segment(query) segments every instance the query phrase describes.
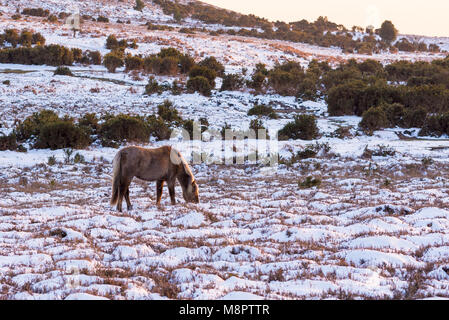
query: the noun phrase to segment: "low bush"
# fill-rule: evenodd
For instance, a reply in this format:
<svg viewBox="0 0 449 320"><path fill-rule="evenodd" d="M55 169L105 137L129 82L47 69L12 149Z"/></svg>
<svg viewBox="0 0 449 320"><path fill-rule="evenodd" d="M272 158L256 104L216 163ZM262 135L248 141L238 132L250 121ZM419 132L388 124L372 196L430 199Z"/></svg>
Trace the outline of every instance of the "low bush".
<svg viewBox="0 0 449 320"><path fill-rule="evenodd" d="M52 149L69 148L83 148L87 146L91 143L89 132L85 130L82 126L76 125L70 117L59 118L57 114L50 110L42 110L42 111L34 113L18 124L14 130L14 134L16 135L18 141L34 141L33 146L35 148L43 149L48 148Z"/></svg>
<svg viewBox="0 0 449 320"><path fill-rule="evenodd" d="M28 48L26 47L0 49L0 63L11 63L33 65L47 65L51 66L72 65L74 61L73 54L71 50L65 47L58 45L48 45L44 46L37 46Z"/></svg>
<svg viewBox="0 0 449 320"><path fill-rule="evenodd" d="M419 133L420 136L436 136L438 137L445 134L449 136L449 112L438 115L431 115L426 118L422 128Z"/></svg>
<svg viewBox="0 0 449 320"><path fill-rule="evenodd" d="M43 111L33 113L32 115L26 118L23 122L19 122L14 131L19 141L24 141L30 139L34 136L38 136L40 133L43 126L48 123L54 122L59 120L59 116L53 111L49 110L41 110Z"/></svg>
<svg viewBox="0 0 449 320"><path fill-rule="evenodd" d="M389 122L386 113L382 107L372 107L363 113L362 119L359 125L362 130L367 134L372 135L374 131L379 130L385 128L389 126Z"/></svg>
<svg viewBox="0 0 449 320"><path fill-rule="evenodd" d="M0 134L0 151L11 150L9 151L14 151L18 149L19 145L18 145L16 136L13 132L12 134L6 135Z"/></svg>
<svg viewBox="0 0 449 320"><path fill-rule="evenodd" d="M47 123L42 127L33 148L44 149L50 148L51 150L66 148L84 148L91 144L89 135L81 128L75 125L71 119L59 119L54 122Z"/></svg>
<svg viewBox="0 0 449 320"><path fill-rule="evenodd" d="M211 56L212 57L208 57L198 63L199 66L209 68L207 69L214 70L216 74L217 75L220 77L222 77L224 76L225 68L215 57Z"/></svg>
<svg viewBox="0 0 449 320"><path fill-rule="evenodd" d="M213 70L203 66L195 66L190 70L189 75L189 76L192 80L192 78L201 77L205 78L208 81L211 88L215 88L215 84L216 72Z"/></svg>
<svg viewBox="0 0 449 320"><path fill-rule="evenodd" d="M223 80L222 85L220 91L236 91L242 88L244 83L244 81L241 75L237 74L228 74L223 76Z"/></svg>
<svg viewBox="0 0 449 320"><path fill-rule="evenodd" d="M50 14L49 10L41 8L25 8L22 10L22 14L25 15L42 17L46 17Z"/></svg>
<svg viewBox="0 0 449 320"><path fill-rule="evenodd" d="M73 76L73 74L69 68L68 67L64 67L60 66L59 67L58 66L54 72L54 75L58 75Z"/></svg>
<svg viewBox="0 0 449 320"><path fill-rule="evenodd" d="M183 123L183 120L179 114L178 111L169 100L165 100L162 104L157 106L158 110L157 113L159 117L168 123L173 126L180 125Z"/></svg>
<svg viewBox="0 0 449 320"><path fill-rule="evenodd" d="M317 122L315 116L303 114L295 116L294 121L288 123L280 130L278 134L280 140L298 139L305 140L312 140L318 137L319 133L319 130L317 126Z"/></svg>
<svg viewBox="0 0 449 320"><path fill-rule="evenodd" d="M143 64L144 62L142 58L137 56L128 55L124 60L125 68L126 71L135 70L139 70L143 68Z"/></svg>
<svg viewBox="0 0 449 320"><path fill-rule="evenodd" d="M155 93L160 94L163 92L163 88L157 81L154 77L150 77L148 83L145 87L145 93L146 95L150 95L155 94Z"/></svg>
<svg viewBox="0 0 449 320"><path fill-rule="evenodd" d="M206 96L211 96L211 93L212 87L208 79L202 76L197 76L190 78L187 82L187 88L188 92L198 92L203 95Z"/></svg>
<svg viewBox="0 0 449 320"><path fill-rule="evenodd" d="M123 66L124 65L124 61L123 60L117 52L113 52L109 53L104 56L103 65L107 68L109 72L114 73L115 73L116 69Z"/></svg>
<svg viewBox="0 0 449 320"><path fill-rule="evenodd" d="M148 142L150 135L150 130L148 125L145 120L141 117L137 116L133 116L122 114L115 116L108 116L105 121L101 126L99 132L99 136L104 146L110 145L111 142L121 142L125 141L142 142Z"/></svg>
<svg viewBox="0 0 449 320"><path fill-rule="evenodd" d="M267 117L271 119L276 119L279 117L278 116L271 106L261 105L256 105L250 109L247 114L250 116L256 115L257 116L263 116Z"/></svg>
<svg viewBox="0 0 449 320"><path fill-rule="evenodd" d="M314 187L318 188L320 187L322 182L320 178L315 178L310 176L305 179L305 180L298 182L298 184L299 188L303 189L307 189L314 188Z"/></svg>

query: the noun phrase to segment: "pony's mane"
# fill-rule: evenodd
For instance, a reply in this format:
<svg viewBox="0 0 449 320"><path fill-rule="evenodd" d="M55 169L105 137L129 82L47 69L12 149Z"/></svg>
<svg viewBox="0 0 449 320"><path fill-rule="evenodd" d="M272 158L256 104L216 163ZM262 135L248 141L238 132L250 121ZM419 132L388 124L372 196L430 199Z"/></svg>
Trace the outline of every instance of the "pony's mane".
<svg viewBox="0 0 449 320"><path fill-rule="evenodd" d="M181 161L182 166L186 175L188 175L191 179L191 181L195 181L194 175L193 174L190 168L190 167L185 159L182 155L177 149L176 151L177 155Z"/></svg>

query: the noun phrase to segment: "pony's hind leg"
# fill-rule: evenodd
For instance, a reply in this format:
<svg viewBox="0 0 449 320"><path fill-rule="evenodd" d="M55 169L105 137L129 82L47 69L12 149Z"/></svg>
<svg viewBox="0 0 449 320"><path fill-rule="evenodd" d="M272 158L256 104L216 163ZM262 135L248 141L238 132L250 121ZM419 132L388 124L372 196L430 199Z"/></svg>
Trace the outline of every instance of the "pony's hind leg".
<svg viewBox="0 0 449 320"><path fill-rule="evenodd" d="M129 211L130 210L131 202L130 204L129 195L129 186L131 182L131 179L127 179L121 183L119 189L119 194L117 206L117 210L120 212L122 212L122 205L124 196L127 203L127 207Z"/></svg>
<svg viewBox="0 0 449 320"><path fill-rule="evenodd" d="M157 180L157 206L161 206L160 205L162 194L164 182L163 180L159 180L158 182Z"/></svg>
<svg viewBox="0 0 449 320"><path fill-rule="evenodd" d="M130 201L129 194L129 186L128 189L126 191L124 196L127 204L127 208L128 212L130 209L131 211L133 207L132 206L132 205Z"/></svg>

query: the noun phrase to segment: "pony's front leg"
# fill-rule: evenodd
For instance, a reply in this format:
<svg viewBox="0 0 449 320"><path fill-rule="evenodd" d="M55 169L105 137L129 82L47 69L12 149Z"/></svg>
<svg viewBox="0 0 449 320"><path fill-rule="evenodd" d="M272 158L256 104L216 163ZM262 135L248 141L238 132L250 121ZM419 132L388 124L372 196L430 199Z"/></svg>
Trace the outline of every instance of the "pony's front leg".
<svg viewBox="0 0 449 320"><path fill-rule="evenodd" d="M164 182L163 180L159 180L158 182L157 180L157 206L161 206L160 205L162 194Z"/></svg>
<svg viewBox="0 0 449 320"><path fill-rule="evenodd" d="M169 183L168 185L169 193L171 201L171 204L174 205L176 204L175 193L175 183Z"/></svg>

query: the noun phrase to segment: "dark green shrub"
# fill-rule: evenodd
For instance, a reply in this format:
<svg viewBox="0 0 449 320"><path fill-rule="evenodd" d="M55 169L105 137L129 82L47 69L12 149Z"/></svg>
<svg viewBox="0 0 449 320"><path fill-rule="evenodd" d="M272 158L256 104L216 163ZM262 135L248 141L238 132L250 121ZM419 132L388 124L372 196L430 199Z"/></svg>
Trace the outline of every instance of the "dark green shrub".
<svg viewBox="0 0 449 320"><path fill-rule="evenodd" d="M132 70L139 70L143 68L143 60L141 57L129 55L125 58L125 68L127 71Z"/></svg>
<svg viewBox="0 0 449 320"><path fill-rule="evenodd" d="M315 116L302 114L295 116L294 121L286 124L279 132L279 140L299 139L304 140L312 140L318 137L319 133L319 130L317 126L317 122Z"/></svg>
<svg viewBox="0 0 449 320"><path fill-rule="evenodd" d="M45 149L49 148L53 150L64 148L85 148L91 143L89 135L81 128L75 125L72 120L66 119L59 120L47 123L41 128L34 147L40 149Z"/></svg>
<svg viewBox="0 0 449 320"><path fill-rule="evenodd" d="M178 59L175 57L168 56L163 58L162 59L159 72L160 74L171 75L176 75L178 72Z"/></svg>
<svg viewBox="0 0 449 320"><path fill-rule="evenodd" d="M136 0L136 4L134 8L134 9L138 11L142 11L145 6L144 2L141 0Z"/></svg>
<svg viewBox="0 0 449 320"><path fill-rule="evenodd" d="M109 23L109 19L106 17L100 15L97 19L97 22L108 23Z"/></svg>
<svg viewBox="0 0 449 320"><path fill-rule="evenodd" d="M449 135L449 112L446 112L446 113L438 115L434 115L427 117L423 126L419 133L420 136L436 136L438 137L444 134Z"/></svg>
<svg viewBox="0 0 449 320"><path fill-rule="evenodd" d="M359 125L362 130L367 134L372 135L374 131L379 130L385 128L389 126L389 122L384 110L382 107L372 107L363 113L362 120Z"/></svg>
<svg viewBox="0 0 449 320"><path fill-rule="evenodd" d="M363 113L362 119L359 125L362 130L366 133L370 135L375 131L385 128L389 126L389 122L385 113L384 109L381 107L372 107Z"/></svg>
<svg viewBox="0 0 449 320"><path fill-rule="evenodd" d="M211 56L212 57L208 57L201 61L200 61L198 65L215 71L216 75L220 76L218 77L222 77L224 76L225 68L215 57Z"/></svg>
<svg viewBox="0 0 449 320"><path fill-rule="evenodd" d="M161 94L163 91L163 87L159 85L159 84L156 79L152 76L151 78L150 76L148 83L145 87L145 94L150 95L151 95L155 93Z"/></svg>
<svg viewBox="0 0 449 320"><path fill-rule="evenodd" d="M59 67L58 66L54 72L54 75L58 75L73 76L73 74L69 68L68 67L64 67L60 66Z"/></svg>
<svg viewBox="0 0 449 320"><path fill-rule="evenodd" d="M215 88L215 84L216 72L213 70L206 67L196 66L195 66L190 70L189 75L190 78L203 77L209 82L211 89Z"/></svg>
<svg viewBox="0 0 449 320"><path fill-rule="evenodd" d="M147 121L149 131L151 136L155 137L158 140L168 140L170 137L171 133L171 129L163 119L159 118L154 115L147 117L146 121Z"/></svg>
<svg viewBox="0 0 449 320"><path fill-rule="evenodd" d="M87 51L86 55L88 59L89 62L88 63L96 65L101 65L102 61L101 53L98 51Z"/></svg>
<svg viewBox="0 0 449 320"><path fill-rule="evenodd" d="M27 117L24 121L19 123L15 128L15 132L19 141L24 141L39 135L43 126L49 123L55 122L60 120L58 116L54 111L48 110L41 110L43 111L33 113L31 116Z"/></svg>
<svg viewBox="0 0 449 320"><path fill-rule="evenodd" d="M157 113L161 119L171 124L178 125L182 123L183 121L178 112L173 105L169 100L165 100L163 104L159 105L158 106L158 111Z"/></svg>
<svg viewBox="0 0 449 320"><path fill-rule="evenodd" d="M399 103L396 103L392 104L386 104L382 105L382 109L383 109L388 121L388 127L393 127L398 126L400 127L404 125L403 118L404 118L405 110L403 105Z"/></svg>
<svg viewBox="0 0 449 320"><path fill-rule="evenodd" d="M114 50L118 48L118 41L115 35L109 35L106 40L106 48L112 50Z"/></svg>
<svg viewBox="0 0 449 320"><path fill-rule="evenodd" d="M136 116L131 116L122 114L118 114L120 115L108 117L105 122L101 126L99 132L99 136L105 145L112 141L120 142L125 141L144 142L148 142L150 135L150 130L148 125L144 119L140 117Z"/></svg>
<svg viewBox="0 0 449 320"><path fill-rule="evenodd" d="M48 16L50 14L49 10L41 8L25 8L22 10L22 14L25 15L33 16L44 17Z"/></svg>
<svg viewBox="0 0 449 320"><path fill-rule="evenodd" d="M256 115L257 116L265 116L270 118L271 119L276 119L279 117L278 116L271 106L261 105L255 105L254 107L249 110L247 114L250 116Z"/></svg>
<svg viewBox="0 0 449 320"><path fill-rule="evenodd" d="M73 65L73 55L71 50L65 47L57 45L50 45L46 46L38 46L29 48L25 47L15 48L6 48L0 50L0 63L12 63L33 65L48 65L52 66L69 65Z"/></svg>
<svg viewBox="0 0 449 320"><path fill-rule="evenodd" d="M286 64L280 65L275 66L275 68L269 72L268 78L268 82L270 86L274 89L277 94L288 96L294 96L298 93L299 85L304 78L304 71L302 67L298 64L293 62L287 62Z"/></svg>
<svg viewBox="0 0 449 320"><path fill-rule="evenodd" d="M262 90L264 84L266 79L266 77L263 73L259 72L258 72L254 74L253 73L251 81L249 81L248 86L258 91Z"/></svg>
<svg viewBox="0 0 449 320"><path fill-rule="evenodd" d="M100 127L99 123L99 119L97 117L95 113L87 113L82 116L78 121L78 126L81 128L90 135L94 135L97 134Z"/></svg>
<svg viewBox="0 0 449 320"><path fill-rule="evenodd" d="M16 136L13 132L12 134L6 135L1 134L0 137L0 151L5 151L7 150L14 151L18 149L19 145L18 145Z"/></svg>
<svg viewBox="0 0 449 320"><path fill-rule="evenodd" d="M205 96L211 96L211 92L212 88L210 83L207 78L206 78L202 76L197 76L190 78L187 82L187 90L190 92L198 92Z"/></svg>
<svg viewBox="0 0 449 320"><path fill-rule="evenodd" d="M122 58L115 52L113 52L106 54L104 57L103 65L107 68L109 72L114 73L115 71L118 67L122 67L124 64L124 62Z"/></svg>
<svg viewBox="0 0 449 320"><path fill-rule="evenodd" d="M354 80L332 87L329 91L326 100L328 104L328 111L331 116L354 115L361 116L367 110L373 106L378 106L387 103L401 102L404 94L403 88L399 87L389 86L383 81L377 82L372 84L368 84L360 80Z"/></svg>
<svg viewBox="0 0 449 320"><path fill-rule="evenodd" d="M48 16L47 20L52 23L54 23L58 21L58 20L57 16L56 16L52 14Z"/></svg>
<svg viewBox="0 0 449 320"><path fill-rule="evenodd" d="M5 41L11 44L13 48L15 48L19 42L20 37L16 30L12 29L6 29L4 33L4 41Z"/></svg>
<svg viewBox="0 0 449 320"><path fill-rule="evenodd" d="M315 188L313 187L319 188L321 184L321 179L319 178L315 178L310 176L305 179L305 180L298 182L298 186L302 189L306 189Z"/></svg>
<svg viewBox="0 0 449 320"><path fill-rule="evenodd" d="M183 74L187 74L192 69L195 64L195 63L194 59L190 56L186 54L187 55L181 55L179 58L179 64L180 72Z"/></svg>
<svg viewBox="0 0 449 320"><path fill-rule="evenodd" d="M220 91L235 91L241 89L244 83L243 77L238 74L229 74L223 76L223 80L222 85Z"/></svg>
<svg viewBox="0 0 449 320"><path fill-rule="evenodd" d="M23 30L20 35L19 40L19 44L26 47L31 47L33 40L33 34L30 32L26 30Z"/></svg>
<svg viewBox="0 0 449 320"><path fill-rule="evenodd" d="M171 47L167 47L169 48L162 48L158 54L158 57L163 58L170 57L180 58L183 54L175 48Z"/></svg>
<svg viewBox="0 0 449 320"><path fill-rule="evenodd" d="M84 62L83 61L83 51L81 49L77 48L73 48L71 49L73 57L75 62L80 63Z"/></svg>
<svg viewBox="0 0 449 320"><path fill-rule="evenodd" d="M412 108L407 108L404 113L403 122L403 126L407 128L421 128L424 124L427 116L427 112L425 108L421 107L416 107Z"/></svg>

